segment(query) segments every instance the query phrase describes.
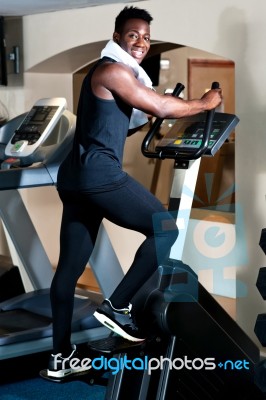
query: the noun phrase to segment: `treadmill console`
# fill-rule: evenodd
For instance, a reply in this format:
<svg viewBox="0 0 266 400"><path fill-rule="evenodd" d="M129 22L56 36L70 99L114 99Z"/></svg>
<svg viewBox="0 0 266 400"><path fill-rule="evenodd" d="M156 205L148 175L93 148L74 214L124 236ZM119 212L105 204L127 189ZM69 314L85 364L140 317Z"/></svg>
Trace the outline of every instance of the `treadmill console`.
<svg viewBox="0 0 266 400"><path fill-rule="evenodd" d="M46 98L38 100L27 114L20 125L14 132L5 149L5 155L8 157L27 157L34 153L34 152L47 137L51 132L59 120L67 105L65 98Z"/></svg>
<svg viewBox="0 0 266 400"><path fill-rule="evenodd" d="M184 154L192 153L200 147L202 142L205 127L206 113L202 113L194 116L186 117L178 119L170 130L161 140L156 147L156 151L171 154L178 154L180 152ZM221 113L215 112L213 119L211 131L207 149L204 155L213 157L232 132L239 121L238 117L232 114Z"/></svg>

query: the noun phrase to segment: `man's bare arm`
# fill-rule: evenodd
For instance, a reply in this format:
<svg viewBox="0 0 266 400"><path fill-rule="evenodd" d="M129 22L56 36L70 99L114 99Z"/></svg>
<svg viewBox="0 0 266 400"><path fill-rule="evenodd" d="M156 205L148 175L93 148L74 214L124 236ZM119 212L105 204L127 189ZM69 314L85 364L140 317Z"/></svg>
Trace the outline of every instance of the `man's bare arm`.
<svg viewBox="0 0 266 400"><path fill-rule="evenodd" d="M163 118L178 118L195 114L215 108L221 103L222 97L220 89L211 90L204 94L200 99L190 100L183 100L179 98L159 94L148 88L139 82L135 77L131 69L123 64L119 63L113 63L106 65L98 71L93 86L96 95L102 94L104 98L112 98L112 96L118 96L124 101L134 108L139 109L153 116Z"/></svg>

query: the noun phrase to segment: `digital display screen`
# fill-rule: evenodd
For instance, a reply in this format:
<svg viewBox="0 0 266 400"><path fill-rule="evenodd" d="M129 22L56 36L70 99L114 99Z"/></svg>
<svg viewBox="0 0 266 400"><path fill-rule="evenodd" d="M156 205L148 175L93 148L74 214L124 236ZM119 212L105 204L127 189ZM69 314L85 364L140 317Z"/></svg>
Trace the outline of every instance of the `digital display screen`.
<svg viewBox="0 0 266 400"><path fill-rule="evenodd" d="M32 122L43 122L46 118L49 113L49 111L44 112L43 110L37 110L31 119Z"/></svg>

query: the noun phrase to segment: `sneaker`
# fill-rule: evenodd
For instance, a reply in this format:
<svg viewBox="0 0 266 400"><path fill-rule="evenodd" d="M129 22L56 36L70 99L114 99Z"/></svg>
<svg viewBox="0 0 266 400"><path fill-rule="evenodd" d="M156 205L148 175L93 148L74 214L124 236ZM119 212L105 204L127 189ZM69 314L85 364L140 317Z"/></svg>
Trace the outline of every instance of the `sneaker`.
<svg viewBox="0 0 266 400"><path fill-rule="evenodd" d="M97 308L93 315L95 316L98 321L111 330L120 336L130 341L139 342L145 340L139 331L133 320L131 313L132 307L131 303L127 308L119 309L115 309L111 303L109 299L105 299L101 305Z"/></svg>
<svg viewBox="0 0 266 400"><path fill-rule="evenodd" d="M46 371L47 378L51 378L62 379L67 377L71 375L76 375L88 371L91 367L91 365L87 365L83 366L75 345L71 345L73 350L68 358L63 358L61 353L54 355L52 354L49 361L48 368ZM73 361L71 364L71 359Z"/></svg>

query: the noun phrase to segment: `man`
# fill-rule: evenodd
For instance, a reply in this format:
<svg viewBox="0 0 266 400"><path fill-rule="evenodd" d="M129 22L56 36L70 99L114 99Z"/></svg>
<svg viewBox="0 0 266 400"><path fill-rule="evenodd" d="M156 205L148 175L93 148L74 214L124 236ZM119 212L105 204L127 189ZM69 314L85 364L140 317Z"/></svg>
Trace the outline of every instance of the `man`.
<svg viewBox="0 0 266 400"><path fill-rule="evenodd" d="M93 249L101 221L105 218L120 226L141 232L146 238L137 251L132 265L112 295L99 306L94 315L100 322L116 333L131 341L143 341L145 336L135 324L134 315L130 301L136 292L153 273L168 254L178 235L176 224L172 216L154 196L121 169L125 141L129 131L136 130L147 121L147 115L163 118L178 118L217 108L221 101L221 90L212 90L203 95L201 99L186 101L170 96L161 95L152 90L150 80L140 65L150 48L150 25L152 18L147 11L134 7L125 7L116 18L113 38L102 52L102 57L85 78L81 91L77 115L76 131L72 150L60 167L58 175L58 192L63 204L63 212L60 239L60 254L58 266L51 287L51 300L53 315L53 342L54 350L47 372L48 377L60 379L75 373L79 373L87 367L71 369L71 359L77 357L76 347L70 341L75 286L89 259ZM153 225L153 218L155 214L169 220L167 231L155 231ZM106 272L108 275L108 260L106 260ZM156 247L160 249L157 254Z"/></svg>

